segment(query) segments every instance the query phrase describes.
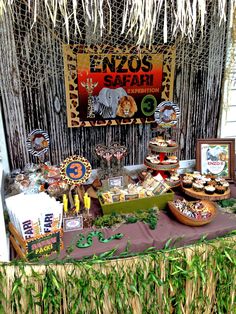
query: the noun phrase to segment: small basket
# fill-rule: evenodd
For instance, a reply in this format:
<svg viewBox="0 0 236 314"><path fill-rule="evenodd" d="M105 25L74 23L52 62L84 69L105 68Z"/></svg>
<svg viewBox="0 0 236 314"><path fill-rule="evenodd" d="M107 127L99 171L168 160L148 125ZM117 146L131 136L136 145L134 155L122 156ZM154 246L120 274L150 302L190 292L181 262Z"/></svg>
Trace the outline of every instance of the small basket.
<svg viewBox="0 0 236 314"><path fill-rule="evenodd" d="M211 216L210 217L206 219L198 220L194 218L191 218L185 215L178 210L172 201L170 201L168 202L168 206L170 210L177 220L182 223L189 226L201 226L210 223L215 217L217 212L216 207L216 206L213 202L209 201L202 200L201 203L207 207L210 211L211 212Z"/></svg>

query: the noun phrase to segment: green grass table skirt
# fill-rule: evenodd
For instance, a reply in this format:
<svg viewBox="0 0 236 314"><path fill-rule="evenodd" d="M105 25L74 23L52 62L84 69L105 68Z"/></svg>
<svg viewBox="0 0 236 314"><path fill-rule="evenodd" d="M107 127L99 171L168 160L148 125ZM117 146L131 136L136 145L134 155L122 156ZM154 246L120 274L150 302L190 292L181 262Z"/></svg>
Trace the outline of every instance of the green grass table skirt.
<svg viewBox="0 0 236 314"><path fill-rule="evenodd" d="M133 257L121 258L113 260L106 260L99 258L81 262L38 264L1 264L0 269L0 313L12 314L37 313L120 313L236 313L236 302L235 298L236 282L236 235L178 249L167 249L160 251L150 251Z"/></svg>

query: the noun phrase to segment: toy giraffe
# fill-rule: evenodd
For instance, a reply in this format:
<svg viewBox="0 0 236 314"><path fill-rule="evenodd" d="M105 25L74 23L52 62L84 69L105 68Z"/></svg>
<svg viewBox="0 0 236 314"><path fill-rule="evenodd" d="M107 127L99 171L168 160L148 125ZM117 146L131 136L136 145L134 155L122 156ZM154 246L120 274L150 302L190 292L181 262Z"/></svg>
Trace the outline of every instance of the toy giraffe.
<svg viewBox="0 0 236 314"><path fill-rule="evenodd" d="M88 93L88 105L87 118L93 118L95 117L94 112L93 101L92 96L94 88L98 85L98 82L93 83L92 78L87 78L87 82L81 82L81 85L85 88Z"/></svg>

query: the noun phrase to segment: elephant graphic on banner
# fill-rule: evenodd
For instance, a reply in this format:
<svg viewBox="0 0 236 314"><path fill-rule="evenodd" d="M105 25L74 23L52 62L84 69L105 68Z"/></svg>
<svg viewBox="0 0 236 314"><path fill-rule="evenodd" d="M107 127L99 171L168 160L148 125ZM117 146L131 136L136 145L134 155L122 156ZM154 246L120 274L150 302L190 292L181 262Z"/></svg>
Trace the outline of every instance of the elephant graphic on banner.
<svg viewBox="0 0 236 314"><path fill-rule="evenodd" d="M94 111L97 115L98 114L104 118L114 118L116 117L116 113L119 100L124 96L128 96L125 90L121 87L116 89L112 89L104 87L100 91L98 95L93 97L94 101Z"/></svg>

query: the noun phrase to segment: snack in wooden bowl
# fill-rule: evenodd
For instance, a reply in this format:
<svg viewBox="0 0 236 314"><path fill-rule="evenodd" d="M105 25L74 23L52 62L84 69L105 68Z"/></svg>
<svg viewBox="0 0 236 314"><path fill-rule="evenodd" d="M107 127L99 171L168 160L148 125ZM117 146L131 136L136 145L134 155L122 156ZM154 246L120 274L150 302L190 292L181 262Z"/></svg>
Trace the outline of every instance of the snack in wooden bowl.
<svg viewBox="0 0 236 314"><path fill-rule="evenodd" d="M216 206L213 202L204 200L200 200L191 202L189 202L184 199L183 200L169 201L168 204L170 210L177 220L182 223L189 226L201 226L209 223L215 218L216 214Z"/></svg>

